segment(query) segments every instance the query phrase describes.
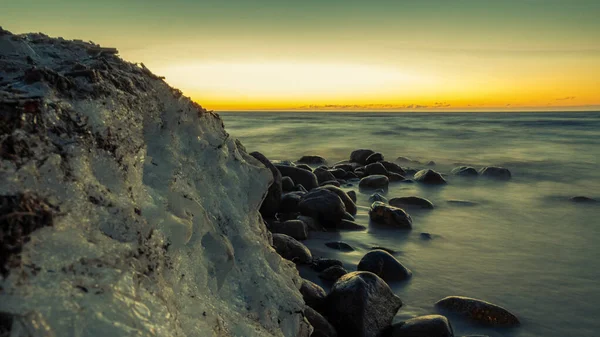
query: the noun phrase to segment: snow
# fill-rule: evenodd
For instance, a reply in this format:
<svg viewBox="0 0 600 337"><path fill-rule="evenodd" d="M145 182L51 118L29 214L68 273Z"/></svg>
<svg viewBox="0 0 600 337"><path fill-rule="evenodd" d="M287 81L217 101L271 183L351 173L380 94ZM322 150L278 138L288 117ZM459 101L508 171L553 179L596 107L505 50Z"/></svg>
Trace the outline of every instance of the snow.
<svg viewBox="0 0 600 337"><path fill-rule="evenodd" d="M142 67L122 61L112 52L90 43L49 38L42 34L12 35L0 32L0 102L9 101L21 108L31 101L39 103L39 114L24 112L22 126L0 134L0 143L11 137L23 142L31 153L15 159L0 156L0 196L31 190L61 209L54 219L54 226L35 231L23 249L20 266L13 269L6 279L0 280L0 311L16 314L12 330L32 331L41 336L309 336L311 329L302 316L304 304L299 291L301 280L293 264L280 258L270 246L268 233L257 210L272 179L272 174L227 134L219 117L195 104ZM28 80L24 73L32 68L50 70L41 80ZM73 74L82 70L88 71L88 76Z"/></svg>

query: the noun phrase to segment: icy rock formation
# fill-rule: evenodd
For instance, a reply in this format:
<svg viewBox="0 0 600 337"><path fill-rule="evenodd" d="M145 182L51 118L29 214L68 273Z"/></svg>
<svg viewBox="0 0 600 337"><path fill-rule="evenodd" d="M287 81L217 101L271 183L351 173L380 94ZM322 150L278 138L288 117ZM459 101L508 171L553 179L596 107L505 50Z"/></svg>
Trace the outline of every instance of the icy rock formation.
<svg viewBox="0 0 600 337"><path fill-rule="evenodd" d="M14 35L0 28L0 193L4 215L0 215L2 244L10 254L5 275L0 275L0 312L3 318L12 317L13 335L71 336L309 336L311 328L303 317L304 303L299 292L301 280L292 263L280 258L270 246L268 233L257 211L273 178L270 172L227 134L219 117L189 100L143 66L125 62L116 56L116 50L84 42L50 38L42 34ZM19 226L38 217L37 209L52 211L51 223L22 232ZM8 243L15 229L21 236Z"/></svg>

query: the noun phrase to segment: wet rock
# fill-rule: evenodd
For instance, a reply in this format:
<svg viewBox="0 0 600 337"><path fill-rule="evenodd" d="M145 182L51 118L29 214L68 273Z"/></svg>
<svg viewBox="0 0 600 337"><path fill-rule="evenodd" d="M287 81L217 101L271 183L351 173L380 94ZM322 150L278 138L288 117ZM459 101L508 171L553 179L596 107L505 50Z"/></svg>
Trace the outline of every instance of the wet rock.
<svg viewBox="0 0 600 337"><path fill-rule="evenodd" d="M281 201L279 207L279 212L282 213L295 213L299 211L299 207L298 206L302 197L300 194L292 193L286 193L281 199Z"/></svg>
<svg viewBox="0 0 600 337"><path fill-rule="evenodd" d="M372 176L365 177L360 180L359 187L361 189L367 190L380 189L380 188L385 190L387 189L389 184L389 178L383 175L370 175Z"/></svg>
<svg viewBox="0 0 600 337"><path fill-rule="evenodd" d="M431 234L426 232L424 232L420 233L420 235L421 239L426 240L430 240L432 239L432 235Z"/></svg>
<svg viewBox="0 0 600 337"><path fill-rule="evenodd" d="M429 161L426 165L427 166L434 166L437 164L433 161Z"/></svg>
<svg viewBox="0 0 600 337"><path fill-rule="evenodd" d="M307 230L314 231L323 231L325 230L316 220L311 217L302 215L299 215L298 217L297 215L297 219L305 223L307 227Z"/></svg>
<svg viewBox="0 0 600 337"><path fill-rule="evenodd" d="M399 174L403 176L407 174L406 173L399 165L392 162L386 161L381 161L380 163L386 168L388 172L393 173Z"/></svg>
<svg viewBox="0 0 600 337"><path fill-rule="evenodd" d="M433 170L429 169L424 169L426 170L421 170L416 173L415 172L414 179L415 181L426 184L435 184L437 185L442 184L446 184L446 180L443 178L441 174Z"/></svg>
<svg viewBox="0 0 600 337"><path fill-rule="evenodd" d="M355 191L348 191L347 194L354 203L356 203L357 200L357 196Z"/></svg>
<svg viewBox="0 0 600 337"><path fill-rule="evenodd" d="M298 209L302 215L310 216L318 221L323 226L329 228L335 228L342 219L346 211L345 205L338 195L326 188L321 188L309 192L302 197L298 205Z"/></svg>
<svg viewBox="0 0 600 337"><path fill-rule="evenodd" d="M318 276L322 279L328 281L334 282L338 280L339 278L348 273L347 270L340 266L335 265L337 266L332 266L322 271Z"/></svg>
<svg viewBox="0 0 600 337"><path fill-rule="evenodd" d="M318 285L308 280L303 279L300 291L306 304L312 308L321 311L325 303L326 293L324 289Z"/></svg>
<svg viewBox="0 0 600 337"><path fill-rule="evenodd" d="M593 203L597 202L597 200L589 197L583 196L574 196L569 199L570 201L578 203Z"/></svg>
<svg viewBox="0 0 600 337"><path fill-rule="evenodd" d="M344 178L344 179L348 180L355 179L359 178L358 175L353 172L347 172Z"/></svg>
<svg viewBox="0 0 600 337"><path fill-rule="evenodd" d="M387 203L388 201L388 199L379 193L375 193L369 196L369 201L372 203L376 201L381 201L379 202Z"/></svg>
<svg viewBox="0 0 600 337"><path fill-rule="evenodd" d="M459 296L450 296L436 302L435 306L453 313L455 313L476 321L480 323L495 326L515 326L520 324L519 319L507 310L499 306L482 300Z"/></svg>
<svg viewBox="0 0 600 337"><path fill-rule="evenodd" d="M348 244L344 242L340 241L335 241L333 242L329 242L325 243L326 246L330 248L346 252L354 251L354 248Z"/></svg>
<svg viewBox="0 0 600 337"><path fill-rule="evenodd" d="M288 192L296 190L295 189L295 185L293 181L290 177L284 176L286 177L282 177L281 184L282 182L282 188L284 192Z"/></svg>
<svg viewBox="0 0 600 337"><path fill-rule="evenodd" d="M374 246L370 248L372 249L370 250L382 250L388 253L393 255L398 253L398 252L392 249L386 247L378 246Z"/></svg>
<svg viewBox="0 0 600 337"><path fill-rule="evenodd" d="M335 180L329 180L331 181L326 181L320 184L321 187L329 186L340 187L341 185L341 183L339 181Z"/></svg>
<svg viewBox="0 0 600 337"><path fill-rule="evenodd" d="M406 175L415 175L419 170L412 168L404 168L404 169L406 173Z"/></svg>
<svg viewBox="0 0 600 337"><path fill-rule="evenodd" d="M392 182L403 182L407 179L405 177L399 174L390 172L389 174L388 172L388 177L391 183Z"/></svg>
<svg viewBox="0 0 600 337"><path fill-rule="evenodd" d="M310 250L305 246L301 243L295 239L287 235L283 234L273 234L273 246L279 255L288 260L298 263L307 264L312 262L312 256Z"/></svg>
<svg viewBox="0 0 600 337"><path fill-rule="evenodd" d="M353 162L358 163L362 165L365 165L368 158L371 155L376 152L369 149L360 149L353 151L350 156L350 162Z"/></svg>
<svg viewBox="0 0 600 337"><path fill-rule="evenodd" d="M334 327L329 323L325 317L324 317L318 312L310 307L306 307L304 313L306 318L313 328L313 333L309 336L314 337L337 337L337 333Z"/></svg>
<svg viewBox="0 0 600 337"><path fill-rule="evenodd" d="M381 163L372 163L365 166L365 173L367 176L374 175L383 175L387 176L389 172L388 171Z"/></svg>
<svg viewBox="0 0 600 337"><path fill-rule="evenodd" d="M454 337L454 333L450 323L445 316L437 315L429 315L425 316L422 316L407 320L407 321L393 325L390 332L389 337Z"/></svg>
<svg viewBox="0 0 600 337"><path fill-rule="evenodd" d="M474 177L478 176L478 173L476 169L472 167L466 166L461 166L454 168L451 172L453 175L470 177Z"/></svg>
<svg viewBox="0 0 600 337"><path fill-rule="evenodd" d="M314 155L305 155L307 156L303 156L296 162L301 164L318 165L324 165L327 163L326 159L320 156Z"/></svg>
<svg viewBox="0 0 600 337"><path fill-rule="evenodd" d="M263 202L259 211L263 217L270 217L274 216L277 211L279 207L282 194L282 175L277 169L264 155L259 152L253 152L249 154L255 158L268 168L271 172L274 179L267 192L267 194Z"/></svg>
<svg viewBox="0 0 600 337"><path fill-rule="evenodd" d="M386 281L401 281L409 279L412 275L411 271L400 263L396 258L386 251L380 250L373 250L364 255L357 266L357 271L368 271L377 275Z"/></svg>
<svg viewBox="0 0 600 337"><path fill-rule="evenodd" d="M488 166L483 168L479 171L479 174L484 177L489 178L500 180L507 180L511 179L511 173L508 169L501 167Z"/></svg>
<svg viewBox="0 0 600 337"><path fill-rule="evenodd" d="M341 277L333 286L326 299L326 315L340 336L371 337L379 336L383 331L391 325L393 318L402 304L400 298L396 296L385 282L375 274L368 272L352 272Z"/></svg>
<svg viewBox="0 0 600 337"><path fill-rule="evenodd" d="M344 230L361 231L368 229L364 226L357 223L356 222L344 219L345 220L342 220L338 226L338 229Z"/></svg>
<svg viewBox="0 0 600 337"><path fill-rule="evenodd" d="M404 229L412 229L412 219L409 214L404 211L403 209L387 205L381 202L374 202L371 206L369 214L371 221L378 223L396 227Z"/></svg>
<svg viewBox="0 0 600 337"><path fill-rule="evenodd" d="M474 202L466 200L462 200L450 199L452 200L447 200L447 203L452 204L450 205L469 207L476 206L479 204L476 202Z"/></svg>
<svg viewBox="0 0 600 337"><path fill-rule="evenodd" d="M308 237L307 228L306 224L302 221L298 220L288 220L284 222L276 222L271 225L271 232L274 233L284 234L288 235L297 240L306 240Z"/></svg>
<svg viewBox="0 0 600 337"><path fill-rule="evenodd" d="M410 208L429 209L434 209L434 204L430 201L424 198L419 197L415 196L409 196L407 197L399 197L390 199L389 204L392 206L400 208Z"/></svg>
<svg viewBox="0 0 600 337"><path fill-rule="evenodd" d="M326 169L318 168L313 171L313 172L317 178L317 181L321 184L327 181L336 181L336 177L329 171Z"/></svg>
<svg viewBox="0 0 600 337"><path fill-rule="evenodd" d="M299 164L295 166L298 168L303 169L308 171L311 172L313 171L311 167L309 165L305 164Z"/></svg>
<svg viewBox="0 0 600 337"><path fill-rule="evenodd" d="M384 155L378 152L376 152L372 154L366 159L366 164L369 164L383 161L384 159Z"/></svg>
<svg viewBox="0 0 600 337"><path fill-rule="evenodd" d="M329 172L337 179L345 179L347 173L345 170L337 168L338 169L330 169Z"/></svg>
<svg viewBox="0 0 600 337"><path fill-rule="evenodd" d="M288 176L297 184L301 184L305 188L309 190L318 187L318 182L316 176L311 172L304 169L299 168L290 166L276 165L274 166L280 171L283 176Z"/></svg>
<svg viewBox="0 0 600 337"><path fill-rule="evenodd" d="M334 193L341 199L344 204L346 211L354 216L357 212L357 207L355 203L347 193L338 187L334 186L325 186L321 188L324 188Z"/></svg>
<svg viewBox="0 0 600 337"><path fill-rule="evenodd" d="M345 220L349 221L353 221L356 219L349 213L347 211L342 219L342 221Z"/></svg>
<svg viewBox="0 0 600 337"><path fill-rule="evenodd" d="M343 265L342 261L334 259L324 258L316 258L318 259L313 259L312 265L311 266L315 271L320 272L330 267L334 266L338 266L343 267Z"/></svg>
<svg viewBox="0 0 600 337"><path fill-rule="evenodd" d="M333 166L333 169L340 169L345 171L346 172L353 172L356 166L349 163L345 163L341 164L337 164Z"/></svg>

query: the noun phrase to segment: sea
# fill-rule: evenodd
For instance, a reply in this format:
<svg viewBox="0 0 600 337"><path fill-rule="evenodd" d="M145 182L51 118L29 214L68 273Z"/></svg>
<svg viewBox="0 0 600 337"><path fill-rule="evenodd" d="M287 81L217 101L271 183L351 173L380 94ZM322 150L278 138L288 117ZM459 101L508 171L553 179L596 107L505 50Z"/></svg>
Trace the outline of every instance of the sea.
<svg viewBox="0 0 600 337"><path fill-rule="evenodd" d="M230 135L240 140L249 152L259 151L272 160L297 160L303 155L321 155L331 164L348 159L352 150L363 148L381 152L389 162L403 155L423 164L407 165L419 169L431 160L435 162L434 170L447 174L459 164L479 168L489 165L507 167L512 173L511 181L494 181L482 178L468 179L448 175L448 185L435 187L404 183L391 184L385 197L418 196L429 199L435 206L434 210L408 211L413 219L413 229L409 231L387 228L370 224L368 216L369 194L359 193L356 183L343 189L357 191L359 210L355 220L369 229L360 232L312 233L305 243L314 255L342 260L347 271L355 270L360 258L374 246L383 246L397 251L396 258L414 272L410 281L389 284L404 303L394 320L399 322L416 316L438 313L433 303L447 296L458 295L477 298L505 307L520 318L521 326L514 328L489 328L452 315L448 316L457 336L477 334L493 337L537 337L600 336L600 203L575 203L569 199L574 196L585 196L600 200L600 113L386 113L324 112L221 112L221 116ZM327 241L344 241L356 249L345 254L324 246ZM331 285L321 280L308 268L300 268L301 275L329 289ZM431 239L424 239L421 233L431 233Z"/></svg>

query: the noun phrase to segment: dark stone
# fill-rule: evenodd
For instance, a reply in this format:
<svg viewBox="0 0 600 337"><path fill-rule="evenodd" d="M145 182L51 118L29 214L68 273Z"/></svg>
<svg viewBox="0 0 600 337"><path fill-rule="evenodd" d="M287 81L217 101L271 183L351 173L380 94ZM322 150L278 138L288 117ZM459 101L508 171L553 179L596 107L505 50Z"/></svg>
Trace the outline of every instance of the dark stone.
<svg viewBox="0 0 600 337"><path fill-rule="evenodd" d="M345 170L338 168L334 169L329 170L329 172L337 179L345 179L347 173Z"/></svg>
<svg viewBox="0 0 600 337"><path fill-rule="evenodd" d="M484 177L491 178L499 180L507 180L511 179L511 172L507 169L502 167L498 167L488 166L490 167L485 167L480 170L479 174Z"/></svg>
<svg viewBox="0 0 600 337"><path fill-rule="evenodd" d="M326 294L324 289L318 285L308 280L303 279L300 291L306 304L312 308L319 311L323 310L325 302Z"/></svg>
<svg viewBox="0 0 600 337"><path fill-rule="evenodd" d="M357 196L355 191L348 191L347 194L354 203L356 203L357 200Z"/></svg>
<svg viewBox="0 0 600 337"><path fill-rule="evenodd" d="M429 161L426 165L427 166L434 166L437 164L433 161Z"/></svg>
<svg viewBox="0 0 600 337"><path fill-rule="evenodd" d="M331 186L338 187L338 189L341 185L339 181L335 180L329 180L331 181L326 181L322 183L320 183L320 187Z"/></svg>
<svg viewBox="0 0 600 337"><path fill-rule="evenodd" d="M347 172L344 178L344 179L348 180L355 179L359 178L358 175L353 172Z"/></svg>
<svg viewBox="0 0 600 337"><path fill-rule="evenodd" d="M355 203L347 193L338 187L334 186L325 186L321 188L323 188L328 190L334 193L341 199L344 204L346 211L354 216L357 212L357 207Z"/></svg>
<svg viewBox="0 0 600 337"><path fill-rule="evenodd" d="M388 172L388 177L391 183L392 182L402 182L406 180L407 179L403 176L399 174L390 172L389 174Z"/></svg>
<svg viewBox="0 0 600 337"><path fill-rule="evenodd" d="M382 250L387 252L392 255L397 254L397 251L394 250L386 247L378 246L374 246L370 248L373 250Z"/></svg>
<svg viewBox="0 0 600 337"><path fill-rule="evenodd" d="M286 259L296 263L309 264L312 260L312 256L310 250L304 245L295 239L287 235L283 234L272 234L273 240L273 246L279 255Z"/></svg>
<svg viewBox="0 0 600 337"><path fill-rule="evenodd" d="M330 248L346 252L353 251L355 249L348 244L344 242L340 241L336 241L334 242L329 242L325 243L326 246Z"/></svg>
<svg viewBox="0 0 600 337"><path fill-rule="evenodd" d="M249 154L262 163L267 168L271 171L274 179L272 183L269 187L265 199L264 199L259 211L263 217L273 217L279 208L282 194L282 175L277 169L264 155L259 152L253 152Z"/></svg>
<svg viewBox="0 0 600 337"><path fill-rule="evenodd" d="M515 326L520 324L519 319L513 314L504 308L482 300L459 296L450 296L436 302L435 306L453 313L458 314L483 324L494 326Z"/></svg>
<svg viewBox="0 0 600 337"><path fill-rule="evenodd" d="M381 188L385 190L387 189L389 184L389 178L383 175L370 175L372 176L365 177L360 180L359 187L361 189L368 190L379 189Z"/></svg>
<svg viewBox="0 0 600 337"><path fill-rule="evenodd" d="M298 212L290 213L284 213L278 212L276 215L276 219L281 223L289 220L296 220L299 214Z"/></svg>
<svg viewBox="0 0 600 337"><path fill-rule="evenodd" d="M450 323L445 316L437 315L428 315L426 316L422 316L407 320L407 321L393 325L389 337L454 337L454 333Z"/></svg>
<svg viewBox="0 0 600 337"><path fill-rule="evenodd" d="M318 312L310 307L306 307L304 313L306 318L313 328L313 333L309 336L314 337L337 337L337 333L334 327Z"/></svg>
<svg viewBox="0 0 600 337"><path fill-rule="evenodd" d="M432 235L429 233L424 232L420 233L421 240L422 239L426 240L430 240L432 239Z"/></svg>
<svg viewBox="0 0 600 337"><path fill-rule="evenodd" d="M288 220L282 223L280 222L276 222L271 225L271 232L274 233L284 234L288 235L297 240L305 240L308 238L307 227L303 221L299 220Z"/></svg>
<svg viewBox="0 0 600 337"><path fill-rule="evenodd" d="M339 229L346 230L360 231L368 229L366 227L357 223L356 222L344 219L339 223L337 228Z"/></svg>
<svg viewBox="0 0 600 337"><path fill-rule="evenodd" d="M367 149L360 149L353 151L350 156L350 162L355 162L360 164L365 165L368 158L368 157L374 153L374 151Z"/></svg>
<svg viewBox="0 0 600 337"><path fill-rule="evenodd" d="M338 164L334 166L333 165L333 169L340 169L345 171L346 172L353 172L355 168L355 166L351 164L347 163L349 164L343 163L345 164Z"/></svg>
<svg viewBox="0 0 600 337"><path fill-rule="evenodd" d="M380 163L386 168L388 172L395 173L399 174L403 176L406 175L406 172L397 164L387 161L381 161Z"/></svg>
<svg viewBox="0 0 600 337"><path fill-rule="evenodd" d="M295 187L295 185L293 181L290 177L284 176L286 177L282 177L281 184L282 182L282 189L285 193L286 192L294 191Z"/></svg>
<svg viewBox="0 0 600 337"><path fill-rule="evenodd" d="M303 156L296 162L301 164L318 165L323 165L327 163L326 159L320 156L312 155L306 155L308 156Z"/></svg>
<svg viewBox="0 0 600 337"><path fill-rule="evenodd" d="M447 203L454 205L461 206L470 207L479 205L477 204L479 203L470 201L464 200L447 200Z"/></svg>
<svg viewBox="0 0 600 337"><path fill-rule="evenodd" d="M478 176L478 173L476 169L472 167L464 166L453 168L451 172L453 175L470 177L474 177Z"/></svg>
<svg viewBox="0 0 600 337"><path fill-rule="evenodd" d="M409 196L407 197L402 197L394 198L390 199L389 204L392 206L400 208L408 208L433 209L435 205L430 201L424 198L413 196Z"/></svg>
<svg viewBox="0 0 600 337"><path fill-rule="evenodd" d="M299 164L295 166L298 168L303 169L308 171L310 172L314 171L312 169L309 165L303 164Z"/></svg>
<svg viewBox="0 0 600 337"><path fill-rule="evenodd" d="M297 191L306 193L307 192L309 191L301 184L297 184L295 188L296 190Z"/></svg>
<svg viewBox="0 0 600 337"><path fill-rule="evenodd" d="M383 331L391 325L393 318L402 305L400 298L396 296L385 282L375 274L368 272L352 272L341 277L333 286L326 299L326 315L340 336L367 337L379 337Z"/></svg>
<svg viewBox="0 0 600 337"><path fill-rule="evenodd" d="M414 176L419 170L412 168L404 168L404 169L406 173L406 175L412 175Z"/></svg>
<svg viewBox="0 0 600 337"><path fill-rule="evenodd" d="M309 190L318 187L318 182L316 176L311 172L304 169L299 168L290 166L276 165L274 166L280 171L283 176L289 176L297 184L301 184L305 188Z"/></svg>
<svg viewBox="0 0 600 337"><path fill-rule="evenodd" d="M379 193L375 193L369 196L369 200L371 203L377 201L384 202L382 203L387 203L388 201L388 199Z"/></svg>
<svg viewBox="0 0 600 337"><path fill-rule="evenodd" d="M412 275L411 271L400 263L396 258L386 251L380 250L373 250L364 255L358 264L357 269L359 271L368 271L377 275L386 281L401 281L409 279Z"/></svg>
<svg viewBox="0 0 600 337"><path fill-rule="evenodd" d="M316 168L313 172L317 178L318 183L321 184L328 181L336 181L336 177L329 171L325 169L320 168Z"/></svg>
<svg viewBox="0 0 600 337"><path fill-rule="evenodd" d="M366 159L366 164L369 164L383 161L384 159L384 155L378 152L376 152L372 154Z"/></svg>
<svg viewBox="0 0 600 337"><path fill-rule="evenodd" d="M335 228L342 219L346 211L345 205L335 192L333 192L326 188L320 188L309 192L303 196L298 205L298 208L301 214L314 218L323 226L329 228Z"/></svg>
<svg viewBox="0 0 600 337"><path fill-rule="evenodd" d="M406 229L412 229L412 220L411 216L402 209L397 207L389 206L381 202L374 202L371 206L369 214L371 221L378 223L401 228Z"/></svg>
<svg viewBox="0 0 600 337"><path fill-rule="evenodd" d="M365 166L365 173L367 176L374 175L383 175L387 176L389 172L388 171L381 163L372 163Z"/></svg>
<svg viewBox="0 0 600 337"><path fill-rule="evenodd" d="M307 229L311 231L325 231L325 227L324 229L314 218L307 216L300 215L296 218L301 221L302 221L307 225Z"/></svg>
<svg viewBox="0 0 600 337"><path fill-rule="evenodd" d="M355 219L350 213L346 212L342 220L342 221L345 220L350 221L354 221Z"/></svg>
<svg viewBox="0 0 600 337"><path fill-rule="evenodd" d="M415 172L414 179L415 181L426 184L446 184L446 180L443 178L441 174L437 172L430 169L424 169L426 170L421 170L416 173Z"/></svg>
<svg viewBox="0 0 600 337"><path fill-rule="evenodd" d="M334 259L324 258L316 258L318 259L313 259L312 266L311 266L315 271L320 272L330 267L334 266L338 266L343 267L343 265L342 261Z"/></svg>
<svg viewBox="0 0 600 337"><path fill-rule="evenodd" d="M281 213L295 213L299 211L299 207L298 206L302 198L302 196L298 194L294 193L288 193L282 196L280 204L279 209L280 214Z"/></svg>
<svg viewBox="0 0 600 337"><path fill-rule="evenodd" d="M578 203L592 203L597 202L597 200L589 197L583 196L575 196L570 198L570 201Z"/></svg>
<svg viewBox="0 0 600 337"><path fill-rule="evenodd" d="M328 281L334 282L338 280L339 278L348 273L347 270L340 266L335 265L328 268L322 271L318 276L322 279Z"/></svg>

